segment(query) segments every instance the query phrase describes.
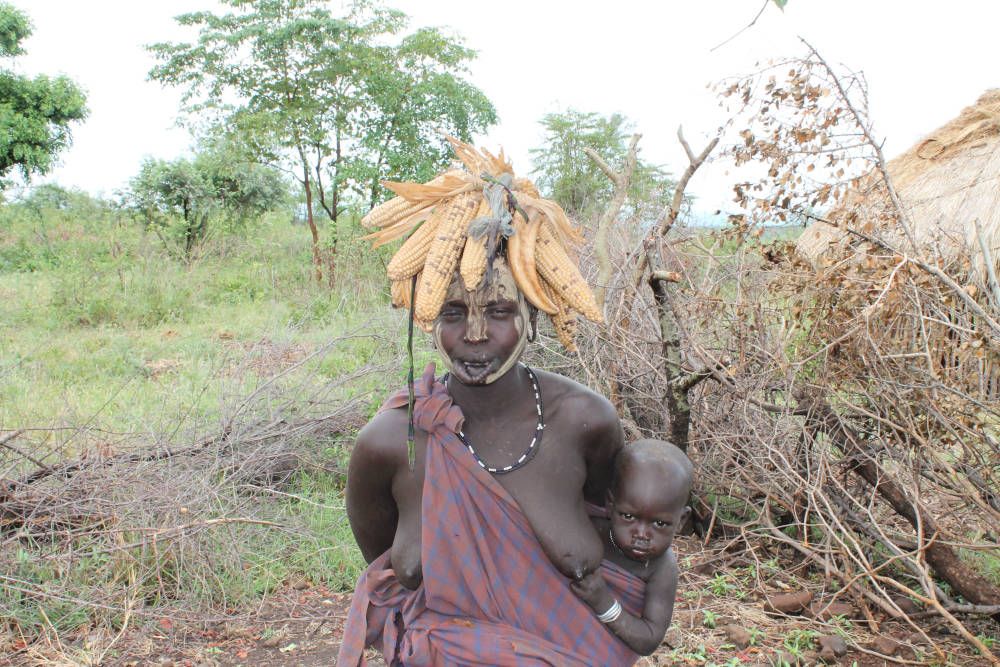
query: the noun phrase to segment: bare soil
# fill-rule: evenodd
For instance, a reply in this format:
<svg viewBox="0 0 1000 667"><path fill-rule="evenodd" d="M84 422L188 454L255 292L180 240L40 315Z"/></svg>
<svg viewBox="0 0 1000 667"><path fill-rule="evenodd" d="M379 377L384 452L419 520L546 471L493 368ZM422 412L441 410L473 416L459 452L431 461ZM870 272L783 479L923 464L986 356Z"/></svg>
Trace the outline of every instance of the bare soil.
<svg viewBox="0 0 1000 667"><path fill-rule="evenodd" d="M672 626L660 651L637 664L648 665L775 665L781 656L796 664L788 646L797 636L841 636L849 651L827 663L863 667L922 664L976 665L984 663L960 638L948 633L946 627L929 619L918 620L919 631L905 623L885 618L878 610L860 610L855 599L831 599L829 583L795 577L787 568L760 575L760 582L750 586L743 556L732 557L718 550L703 549L695 537L680 538L678 553L687 566L683 572ZM263 665L305 667L335 665L351 596L303 581L291 582L262 602L259 609L221 621L193 618L182 621L165 618L127 630L117 638L81 630L80 636L29 644L0 636L0 665L107 665L117 667L202 667ZM849 603L851 612L828 621L809 617L809 612L784 615L765 611L768 594L811 590L814 601ZM823 664L817 646L804 642L797 664L808 665ZM983 621L979 631L996 637L999 628L994 621ZM374 651L372 665L385 665ZM752 645L737 646L752 635ZM938 655L928 639L944 652Z"/></svg>

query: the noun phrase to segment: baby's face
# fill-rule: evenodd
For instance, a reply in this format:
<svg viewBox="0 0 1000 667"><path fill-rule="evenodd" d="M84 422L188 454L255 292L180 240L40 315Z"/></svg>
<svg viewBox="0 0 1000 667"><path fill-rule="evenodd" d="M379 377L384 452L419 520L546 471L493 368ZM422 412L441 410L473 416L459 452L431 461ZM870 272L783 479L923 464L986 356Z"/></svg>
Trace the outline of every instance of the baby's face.
<svg viewBox="0 0 1000 667"><path fill-rule="evenodd" d="M669 487L669 483L659 474L632 467L618 484L617 495L609 494L608 508L610 515L611 529L614 540L628 558L639 561L647 561L661 555L670 547L679 525L687 511L685 494L679 493Z"/></svg>

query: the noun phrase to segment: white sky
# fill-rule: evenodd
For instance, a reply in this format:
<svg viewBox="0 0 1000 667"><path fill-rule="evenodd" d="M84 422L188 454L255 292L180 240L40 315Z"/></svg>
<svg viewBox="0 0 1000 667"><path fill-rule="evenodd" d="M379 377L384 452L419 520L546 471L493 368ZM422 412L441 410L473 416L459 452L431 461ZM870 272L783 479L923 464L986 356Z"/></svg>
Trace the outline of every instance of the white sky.
<svg viewBox="0 0 1000 667"><path fill-rule="evenodd" d="M480 143L488 148L504 147L519 174L529 171L528 150L540 144L539 118L549 112L573 109L627 115L642 134L642 156L679 174L687 163L674 135L680 123L695 151L724 119L707 85L727 76L745 73L758 61L803 53L798 36L808 39L829 61L865 71L869 84L872 116L889 157L901 151L972 103L987 88L1000 86L1000 53L997 49L1000 3L995 0L791 0L783 13L769 3L756 25L714 53L709 50L744 27L757 13L764 0L610 1L505 0L501 2L471 2L467 0L390 0L386 3L411 15L411 26L448 26L479 53L470 77L496 105L501 121ZM195 38L177 27L171 17L183 12L209 7L212 0L91 0L10 0L30 15L36 31L25 45L29 53L13 61L21 73L66 73L87 91L91 116L74 130L74 144L47 180L108 195L127 184L145 156L172 158L189 151L190 135L174 126L181 94L145 80L153 63L142 47L151 42ZM689 188L705 210L727 205L731 182L720 163L702 170Z"/></svg>

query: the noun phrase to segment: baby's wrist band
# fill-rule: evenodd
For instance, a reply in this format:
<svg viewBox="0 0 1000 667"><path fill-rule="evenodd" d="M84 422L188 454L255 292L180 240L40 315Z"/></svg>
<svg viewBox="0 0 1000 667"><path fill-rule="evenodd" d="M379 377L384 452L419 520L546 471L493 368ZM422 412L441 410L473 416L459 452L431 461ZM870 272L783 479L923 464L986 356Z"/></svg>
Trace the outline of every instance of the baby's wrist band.
<svg viewBox="0 0 1000 667"><path fill-rule="evenodd" d="M618 619L622 613L623 609L619 601L615 599L610 607L604 612L598 615L597 617L599 621L605 624L611 623Z"/></svg>

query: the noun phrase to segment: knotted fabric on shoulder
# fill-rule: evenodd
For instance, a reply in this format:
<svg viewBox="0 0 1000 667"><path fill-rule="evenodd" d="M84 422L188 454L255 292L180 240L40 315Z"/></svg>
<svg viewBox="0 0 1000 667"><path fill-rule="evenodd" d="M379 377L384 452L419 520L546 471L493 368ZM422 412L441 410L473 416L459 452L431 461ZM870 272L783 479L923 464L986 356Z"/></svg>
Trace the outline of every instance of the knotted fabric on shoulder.
<svg viewBox="0 0 1000 667"><path fill-rule="evenodd" d="M389 664L410 666L473 665L550 665L569 666L600 665L610 667L632 665L639 657L597 620L593 611L570 591L569 582L549 561L522 511L506 490L487 472L480 467L456 435L463 421L460 409L452 403L444 385L435 380L433 363L415 385L414 424L428 433L422 508L422 584L415 592L401 587L390 567L388 553L377 558L359 578L345 628L338 666L365 665L364 648L373 645L380 649ZM644 582L606 560L600 570L627 611L641 616ZM388 399L383 410L405 406L408 399L405 390Z"/></svg>

